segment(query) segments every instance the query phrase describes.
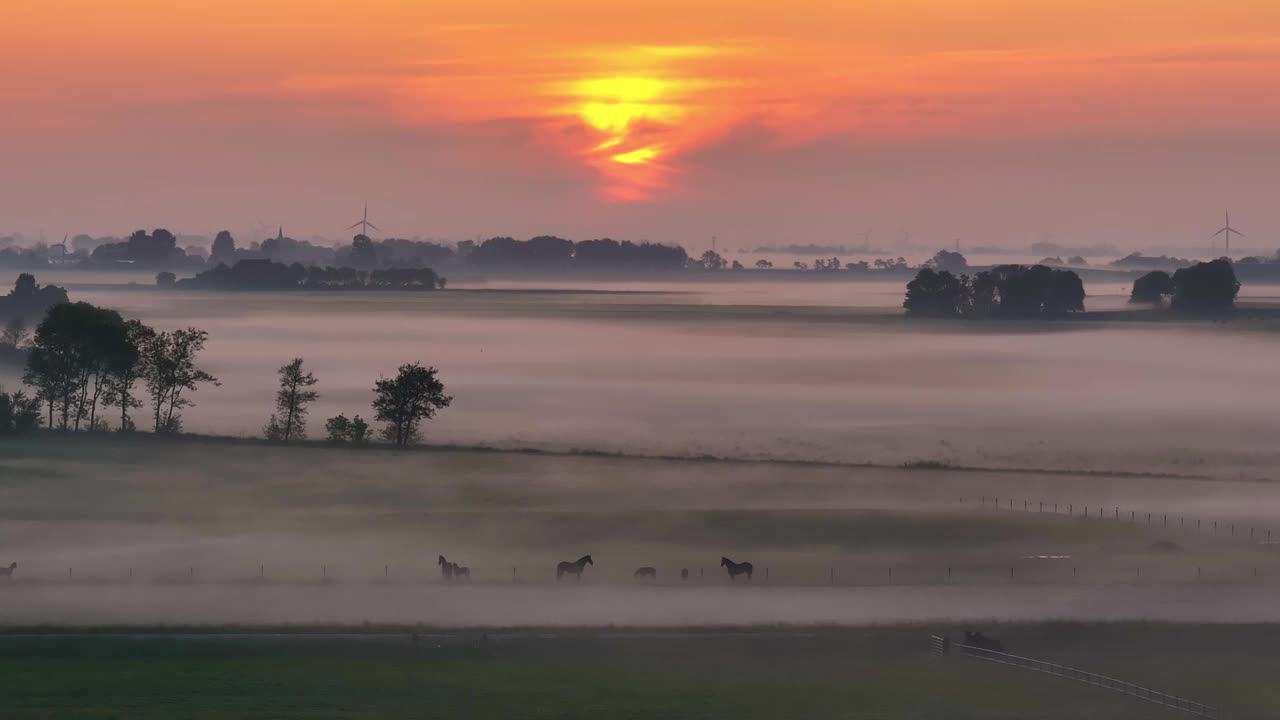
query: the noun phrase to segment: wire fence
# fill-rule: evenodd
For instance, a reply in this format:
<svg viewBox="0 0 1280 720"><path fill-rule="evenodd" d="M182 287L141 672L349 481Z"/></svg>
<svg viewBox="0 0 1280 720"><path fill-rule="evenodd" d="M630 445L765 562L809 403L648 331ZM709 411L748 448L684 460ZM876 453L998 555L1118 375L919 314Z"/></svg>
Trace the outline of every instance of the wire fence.
<svg viewBox="0 0 1280 720"><path fill-rule="evenodd" d="M1133 525L1143 525L1164 530L1178 530L1221 539L1247 540L1250 544L1272 544L1272 529L1235 521L1200 518L1183 514L1123 508L1116 505L1094 504L1079 504L1071 502L1057 502L982 495L958 498L962 507L988 510L1056 515L1086 519L1106 520Z"/></svg>
<svg viewBox="0 0 1280 720"><path fill-rule="evenodd" d="M1180 696L1154 690L1143 686L1104 675L1041 660L1014 655L985 648L962 644L952 644L948 638L943 636L931 636L930 642L933 653L940 656L955 654L982 661L1005 665L1056 677L1119 693L1137 700L1180 712L1191 716L1217 720L1222 717L1218 708Z"/></svg>

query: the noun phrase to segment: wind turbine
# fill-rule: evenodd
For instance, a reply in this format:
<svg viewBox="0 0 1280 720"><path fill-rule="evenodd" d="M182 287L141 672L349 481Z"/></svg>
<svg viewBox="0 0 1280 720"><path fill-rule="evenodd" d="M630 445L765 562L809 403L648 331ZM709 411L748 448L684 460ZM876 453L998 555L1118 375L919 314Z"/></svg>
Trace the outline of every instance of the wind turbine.
<svg viewBox="0 0 1280 720"><path fill-rule="evenodd" d="M1211 240L1221 235L1225 235L1225 253L1228 258L1230 257L1230 241L1233 233L1242 238L1246 235L1230 226L1229 211L1224 211L1224 215L1225 223L1223 227L1211 236Z"/></svg>
<svg viewBox="0 0 1280 720"><path fill-rule="evenodd" d="M380 232L380 228L368 221L368 211L367 202L365 200L362 220L355 223L347 228L349 230L357 227L361 227L361 235L368 237L367 230L369 227Z"/></svg>

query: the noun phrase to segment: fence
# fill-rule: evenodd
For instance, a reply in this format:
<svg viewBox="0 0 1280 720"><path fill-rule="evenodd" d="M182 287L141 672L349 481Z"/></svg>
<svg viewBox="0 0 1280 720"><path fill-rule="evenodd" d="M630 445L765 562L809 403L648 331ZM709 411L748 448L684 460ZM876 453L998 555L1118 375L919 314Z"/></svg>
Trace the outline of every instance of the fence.
<svg viewBox="0 0 1280 720"><path fill-rule="evenodd" d="M1217 707L1190 700L1186 698L1157 691L1135 684L1102 675L1057 664L963 644L953 644L945 637L931 636L931 646L935 655L944 656L955 652L974 659L1006 665L1049 675L1120 693L1138 700L1181 712L1190 716L1218 720L1221 716Z"/></svg>
<svg viewBox="0 0 1280 720"><path fill-rule="evenodd" d="M1074 518L1108 520L1135 525L1158 526L1164 530L1174 529L1221 538L1244 539L1246 528L1248 542L1252 544L1263 543L1272 545L1272 529L1223 520L1208 520L1174 513L1129 509L1116 506L1093 505L1023 499L1019 504L1006 496L1003 501L997 496L959 497L959 505L979 508L1036 514L1064 515Z"/></svg>

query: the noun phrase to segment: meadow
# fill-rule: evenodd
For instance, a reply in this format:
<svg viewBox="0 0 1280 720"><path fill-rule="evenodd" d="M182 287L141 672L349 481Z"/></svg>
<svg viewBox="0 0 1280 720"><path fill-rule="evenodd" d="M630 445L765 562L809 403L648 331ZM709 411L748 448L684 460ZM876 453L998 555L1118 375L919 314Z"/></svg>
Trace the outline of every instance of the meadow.
<svg viewBox="0 0 1280 720"><path fill-rule="evenodd" d="M755 629L662 633L595 631L424 633L416 645L409 641L410 628L370 628L365 635L122 635L0 636L0 676L5 677L5 717L256 718L601 718L777 718L1064 718L1133 719L1167 717L1169 711L1094 688L956 657L930 657L927 640L931 633L959 634L956 626L921 626L882 628ZM1117 676L1221 706L1225 717L1264 717L1280 700L1271 678L1280 669L1272 649L1280 637L1275 626L1167 626L1156 624L1040 624L987 627L1018 652Z"/></svg>

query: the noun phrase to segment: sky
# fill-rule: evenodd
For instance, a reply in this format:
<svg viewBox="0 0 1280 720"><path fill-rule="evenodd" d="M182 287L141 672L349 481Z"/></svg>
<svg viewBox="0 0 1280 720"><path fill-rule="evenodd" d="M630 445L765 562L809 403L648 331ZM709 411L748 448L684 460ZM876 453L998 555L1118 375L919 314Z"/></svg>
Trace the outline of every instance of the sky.
<svg viewBox="0 0 1280 720"><path fill-rule="evenodd" d="M210 234L224 228L252 240L281 224L293 237L346 237L365 200L384 235L462 239L495 235L627 238L744 249L770 243L869 244L890 250L907 244L1024 246L1034 241L1143 247L1204 246L1228 206L1248 245L1271 251L1280 245L1280 203L1274 202L1280 142L1280 5L1272 0L848 0L680 0L616 4L582 0L350 1L312 0L6 0L0 18L0 232L108 234L159 226L181 233Z"/></svg>

